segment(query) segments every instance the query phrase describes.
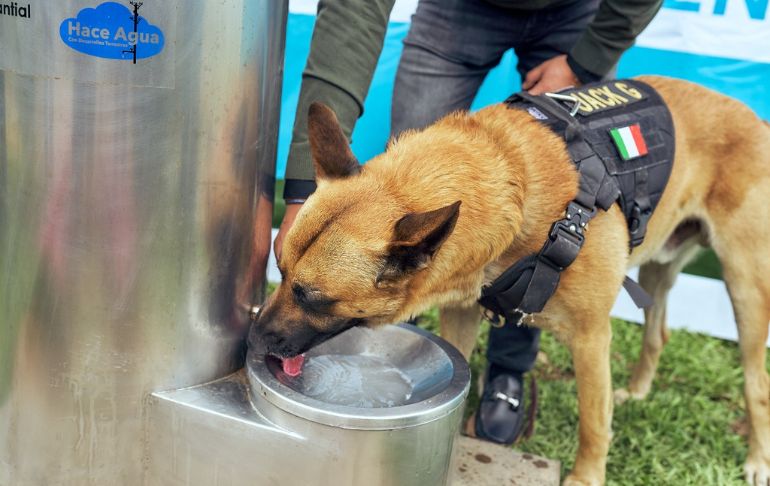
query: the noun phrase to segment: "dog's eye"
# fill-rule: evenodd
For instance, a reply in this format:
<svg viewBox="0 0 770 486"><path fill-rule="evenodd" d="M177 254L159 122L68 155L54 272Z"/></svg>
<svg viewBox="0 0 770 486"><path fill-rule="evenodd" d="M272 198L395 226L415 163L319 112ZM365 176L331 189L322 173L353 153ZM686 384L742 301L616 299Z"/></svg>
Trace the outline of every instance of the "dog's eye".
<svg viewBox="0 0 770 486"><path fill-rule="evenodd" d="M301 286L295 283L292 287L292 291L295 299L299 305L307 302L307 293L305 289Z"/></svg>
<svg viewBox="0 0 770 486"><path fill-rule="evenodd" d="M314 289L309 289L299 284L294 284L292 287L292 292L295 300L300 307L307 311L317 313L326 313L332 305L339 301L324 295L321 291Z"/></svg>

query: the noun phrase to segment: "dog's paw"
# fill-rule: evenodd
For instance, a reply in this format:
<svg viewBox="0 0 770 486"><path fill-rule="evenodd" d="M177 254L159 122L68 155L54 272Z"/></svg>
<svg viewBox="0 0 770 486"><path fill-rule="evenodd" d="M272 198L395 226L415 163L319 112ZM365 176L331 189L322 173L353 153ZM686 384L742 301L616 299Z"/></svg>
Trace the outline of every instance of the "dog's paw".
<svg viewBox="0 0 770 486"><path fill-rule="evenodd" d="M571 474L563 480L562 486L601 486L603 481L593 479L579 478Z"/></svg>
<svg viewBox="0 0 770 486"><path fill-rule="evenodd" d="M749 457L744 466L744 472L746 481L749 485L756 486L770 486L770 461L766 460L761 457Z"/></svg>
<svg viewBox="0 0 770 486"><path fill-rule="evenodd" d="M614 401L615 405L620 405L624 403L630 399L639 400L644 399L646 395L638 393L632 392L625 388L621 388L614 391Z"/></svg>
<svg viewBox="0 0 770 486"><path fill-rule="evenodd" d="M614 401L615 405L620 405L624 403L630 399L631 395L629 391L625 388L621 388L614 391Z"/></svg>

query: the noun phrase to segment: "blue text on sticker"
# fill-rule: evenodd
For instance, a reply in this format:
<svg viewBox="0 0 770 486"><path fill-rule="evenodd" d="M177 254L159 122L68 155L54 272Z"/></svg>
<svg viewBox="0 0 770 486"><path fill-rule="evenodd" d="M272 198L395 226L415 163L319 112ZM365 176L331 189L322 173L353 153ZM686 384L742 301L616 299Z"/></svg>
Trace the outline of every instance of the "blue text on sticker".
<svg viewBox="0 0 770 486"><path fill-rule="evenodd" d="M67 18L60 24L60 35L63 42L76 51L93 56L110 59L133 60L135 48L136 59L145 59L156 55L162 51L165 43L163 32L157 27L152 25L143 17L139 16L135 32L134 27L133 13L125 6L115 2L105 2L94 8L85 8L78 13L76 18Z"/></svg>

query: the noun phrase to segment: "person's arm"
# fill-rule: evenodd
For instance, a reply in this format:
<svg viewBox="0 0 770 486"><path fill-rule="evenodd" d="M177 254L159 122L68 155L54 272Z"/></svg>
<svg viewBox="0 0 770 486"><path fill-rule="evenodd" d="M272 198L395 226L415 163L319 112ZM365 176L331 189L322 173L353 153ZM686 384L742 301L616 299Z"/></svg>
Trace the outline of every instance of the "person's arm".
<svg viewBox="0 0 770 486"><path fill-rule="evenodd" d="M276 258L280 259L283 241L305 199L315 190L314 173L307 134L307 115L310 104L315 101L323 102L334 110L347 137L350 138L355 123L363 112L363 106L383 44L388 21L395 0L320 0L318 7L318 12L312 38L310 52L304 72L286 169L284 195L286 210L274 246Z"/></svg>
<svg viewBox="0 0 770 486"><path fill-rule="evenodd" d="M544 62L528 72L521 87L536 95L569 87L600 80L615 66L623 52L631 46L636 38L650 22L662 5L662 0L604 0L600 5L596 16L583 33L568 55L557 56Z"/></svg>
<svg viewBox="0 0 770 486"><path fill-rule="evenodd" d="M307 113L310 104L315 101L323 102L334 110L346 135L349 139L355 123L363 112L363 106L383 44L389 16L395 0L320 0L308 59L303 78L287 163L284 197L288 203L305 200L315 188L313 169L307 135Z"/></svg>
<svg viewBox="0 0 770 486"><path fill-rule="evenodd" d="M584 83L599 80L609 72L618 61L623 52L632 46L636 38L649 24L661 7L663 0L603 0L600 6L595 18L581 36L567 57L567 62L580 81Z"/></svg>

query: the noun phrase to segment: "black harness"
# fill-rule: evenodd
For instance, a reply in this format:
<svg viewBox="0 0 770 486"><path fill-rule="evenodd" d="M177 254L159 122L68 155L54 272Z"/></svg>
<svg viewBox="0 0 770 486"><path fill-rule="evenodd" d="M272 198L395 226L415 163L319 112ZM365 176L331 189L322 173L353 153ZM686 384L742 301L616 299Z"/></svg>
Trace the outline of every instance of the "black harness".
<svg viewBox="0 0 770 486"><path fill-rule="evenodd" d="M553 94L533 96L525 92L515 94L505 101L509 108L524 110L563 137L569 153L579 172L579 187L577 197L567 205L564 218L554 223L541 250L518 261L490 284L483 287L479 303L487 309L486 315L493 324L519 323L524 314L539 313L556 290L562 273L576 258L583 245L589 221L595 216L599 208L606 211L617 202L627 219L631 250L643 242L649 220L660 199L671 172L674 154L674 130L671 114L659 94L647 84L634 80L620 80L590 84ZM653 301L638 285L627 277L623 285L639 307L649 306Z"/></svg>

